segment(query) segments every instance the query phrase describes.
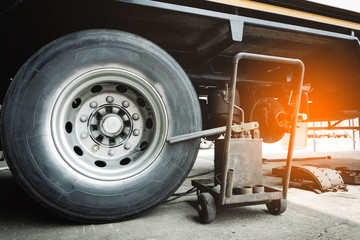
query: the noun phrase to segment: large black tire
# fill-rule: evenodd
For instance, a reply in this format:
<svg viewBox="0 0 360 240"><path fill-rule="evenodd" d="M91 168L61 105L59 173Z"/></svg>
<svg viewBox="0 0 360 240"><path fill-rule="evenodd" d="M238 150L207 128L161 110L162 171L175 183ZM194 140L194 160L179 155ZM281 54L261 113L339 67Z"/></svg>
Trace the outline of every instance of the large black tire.
<svg viewBox="0 0 360 240"><path fill-rule="evenodd" d="M200 140L195 140L173 145L166 143L166 138L201 130L201 114L197 96L187 76L179 65L164 51L152 43L138 36L114 30L89 30L75 33L65 36L50 43L33 55L18 72L9 89L3 106L1 120L1 133L7 161L13 174L25 190L35 199L58 214L70 219L83 222L107 222L127 219L138 215L161 203L174 193L185 179L192 167L198 152Z"/></svg>

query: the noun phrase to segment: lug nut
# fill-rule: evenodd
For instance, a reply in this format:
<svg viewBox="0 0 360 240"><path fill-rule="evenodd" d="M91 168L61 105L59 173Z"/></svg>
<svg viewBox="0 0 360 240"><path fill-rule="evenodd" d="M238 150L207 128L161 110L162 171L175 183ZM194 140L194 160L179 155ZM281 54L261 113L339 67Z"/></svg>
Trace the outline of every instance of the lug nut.
<svg viewBox="0 0 360 240"><path fill-rule="evenodd" d="M134 121L135 120L138 120L139 118L139 114L135 113L134 113L132 117Z"/></svg>
<svg viewBox="0 0 360 240"><path fill-rule="evenodd" d="M113 156L115 155L116 151L114 149L110 149L108 152L108 155Z"/></svg>
<svg viewBox="0 0 360 240"><path fill-rule="evenodd" d="M114 100L114 98L112 96L108 96L107 98L106 96L106 100L108 103L112 103Z"/></svg>
<svg viewBox="0 0 360 240"><path fill-rule="evenodd" d="M92 108L96 108L98 105L99 104L95 101L92 101L90 104L91 109Z"/></svg>
<svg viewBox="0 0 360 240"><path fill-rule="evenodd" d="M127 143L125 143L124 147L127 151L128 150L131 148L131 145L128 141Z"/></svg>
<svg viewBox="0 0 360 240"><path fill-rule="evenodd" d="M133 132L134 136L139 136L140 135L140 131L137 129L136 128Z"/></svg>
<svg viewBox="0 0 360 240"><path fill-rule="evenodd" d="M130 103L127 101L123 101L122 104L122 106L126 108L129 107Z"/></svg>
<svg viewBox="0 0 360 240"><path fill-rule="evenodd" d="M89 136L87 132L82 132L80 135L81 138L84 139L85 139Z"/></svg>
<svg viewBox="0 0 360 240"><path fill-rule="evenodd" d="M87 116L85 115L81 115L80 120L82 122L86 122L87 120Z"/></svg>
<svg viewBox="0 0 360 240"><path fill-rule="evenodd" d="M96 152L100 149L98 145L93 145L91 149L92 149L93 152Z"/></svg>

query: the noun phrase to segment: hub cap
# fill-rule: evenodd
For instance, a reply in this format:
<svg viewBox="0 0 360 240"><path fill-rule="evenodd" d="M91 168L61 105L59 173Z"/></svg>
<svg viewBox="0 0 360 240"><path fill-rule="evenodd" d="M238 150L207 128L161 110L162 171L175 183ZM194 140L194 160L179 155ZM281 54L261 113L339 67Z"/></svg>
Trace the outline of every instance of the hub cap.
<svg viewBox="0 0 360 240"><path fill-rule="evenodd" d="M114 137L118 135L122 131L123 127L123 122L119 115L112 114L106 114L101 120L100 124L101 132L105 135L109 137Z"/></svg>

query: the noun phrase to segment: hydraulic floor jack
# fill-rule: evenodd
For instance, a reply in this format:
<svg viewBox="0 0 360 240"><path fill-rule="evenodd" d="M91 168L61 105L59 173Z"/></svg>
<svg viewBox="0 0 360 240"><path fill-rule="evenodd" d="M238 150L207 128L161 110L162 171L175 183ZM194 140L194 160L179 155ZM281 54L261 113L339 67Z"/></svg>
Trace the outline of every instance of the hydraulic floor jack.
<svg viewBox="0 0 360 240"><path fill-rule="evenodd" d="M225 133L225 139L215 140L215 170L213 179L207 179L193 180L192 185L197 189L198 201L198 211L201 222L207 223L214 221L216 214L216 206L228 205L241 206L247 205L266 204L268 210L271 214L278 215L282 213L286 210L286 201L289 183L296 129L299 112L304 71L304 66L301 60L246 53L239 53L233 57L233 72L228 103L227 126L184 135L172 138L168 140L170 144L189 140L191 139ZM235 99L238 68L238 64L240 60L247 60L277 63L294 66L298 73L292 73L293 79L293 90L294 104L292 116L291 131L286 166L286 173L283 180L283 187L282 191L268 186L263 186L262 175L262 143L259 132L259 124L255 122L237 124L233 124L234 107L241 110L235 103ZM233 136L241 136L239 139Z"/></svg>

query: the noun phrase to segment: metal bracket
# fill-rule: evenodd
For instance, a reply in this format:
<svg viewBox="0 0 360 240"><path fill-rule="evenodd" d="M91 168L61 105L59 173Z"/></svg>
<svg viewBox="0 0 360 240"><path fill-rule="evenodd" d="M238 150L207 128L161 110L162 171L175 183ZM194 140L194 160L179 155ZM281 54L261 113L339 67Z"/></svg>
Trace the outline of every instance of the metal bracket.
<svg viewBox="0 0 360 240"><path fill-rule="evenodd" d="M249 122L251 123L246 123L239 125L233 125L232 127L232 131L238 133L246 131L248 131L256 129L260 126L259 125L257 122Z"/></svg>
<svg viewBox="0 0 360 240"><path fill-rule="evenodd" d="M241 42L243 39L243 33L244 25L244 21L242 21L231 19L230 22L231 32L232 36L232 40L235 41Z"/></svg>

